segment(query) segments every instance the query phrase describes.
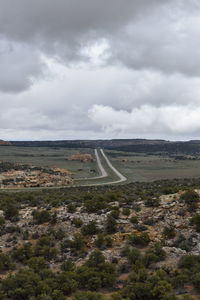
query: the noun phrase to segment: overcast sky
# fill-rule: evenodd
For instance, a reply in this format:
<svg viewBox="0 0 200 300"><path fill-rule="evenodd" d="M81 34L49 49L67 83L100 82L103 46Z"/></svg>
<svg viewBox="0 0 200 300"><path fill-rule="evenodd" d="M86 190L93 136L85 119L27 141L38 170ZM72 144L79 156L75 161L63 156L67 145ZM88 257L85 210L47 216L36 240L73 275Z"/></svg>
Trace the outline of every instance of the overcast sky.
<svg viewBox="0 0 200 300"><path fill-rule="evenodd" d="M162 138L174 140L200 139L200 0L52 0L0 0L0 139L13 140L126 138Z"/></svg>

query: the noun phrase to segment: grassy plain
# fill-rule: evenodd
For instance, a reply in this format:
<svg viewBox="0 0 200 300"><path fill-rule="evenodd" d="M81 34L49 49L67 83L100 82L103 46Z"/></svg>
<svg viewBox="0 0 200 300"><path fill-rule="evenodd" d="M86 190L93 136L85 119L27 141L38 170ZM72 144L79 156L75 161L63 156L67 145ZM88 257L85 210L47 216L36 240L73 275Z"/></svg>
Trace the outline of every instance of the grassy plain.
<svg viewBox="0 0 200 300"><path fill-rule="evenodd" d="M42 147L28 147L0 146L0 161L7 161L15 163L31 164L36 166L51 167L65 168L73 173L74 178L90 177L99 175L99 172L95 162L88 162L86 163L78 161L71 161L70 158L73 154L78 153L89 153L94 157L94 149L68 149L64 148ZM92 169L95 172L91 172Z"/></svg>
<svg viewBox="0 0 200 300"><path fill-rule="evenodd" d="M79 180L85 178L90 178L99 176L99 171L96 162L89 162L85 163L78 161L71 161L70 157L77 152L82 153L87 153L92 154L94 158L94 149L80 149L78 148L74 149L46 147L20 147L8 146L10 147L0 146L0 161L6 161L20 163L31 164L37 166L64 168L72 172L75 180L74 185L82 185L104 183L114 181L118 179L111 169L107 165L103 157L100 155L104 167L109 175L108 177L99 179L89 180ZM151 155L135 153L106 150L105 153L113 164L122 174L128 178L128 182L143 181L151 181L163 179L188 178L200 177L200 160L176 160L166 155Z"/></svg>
<svg viewBox="0 0 200 300"><path fill-rule="evenodd" d="M176 160L166 155L161 156L159 155L149 155L143 154L122 152L116 151L105 151L108 157L115 167L125 176L127 176L129 182L140 181L150 181L163 179L186 178L191 178L200 177L200 160Z"/></svg>

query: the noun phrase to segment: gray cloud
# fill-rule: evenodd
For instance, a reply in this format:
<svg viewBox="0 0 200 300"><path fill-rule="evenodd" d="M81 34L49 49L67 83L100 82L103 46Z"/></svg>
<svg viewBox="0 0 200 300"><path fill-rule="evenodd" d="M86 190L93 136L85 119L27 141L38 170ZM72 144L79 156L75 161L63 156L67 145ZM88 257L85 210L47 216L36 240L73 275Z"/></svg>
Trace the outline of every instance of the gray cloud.
<svg viewBox="0 0 200 300"><path fill-rule="evenodd" d="M32 49L26 45L16 43L12 43L4 40L0 40L0 63L1 67L0 78L0 90L7 92L20 92L30 87L38 76L40 76L43 71L43 64L39 54L33 49Z"/></svg>
<svg viewBox="0 0 200 300"><path fill-rule="evenodd" d="M42 0L2 0L0 14L0 63L1 67L0 82L0 138L22 139L39 138L76 138L149 136L154 135L158 137L197 136L200 126L197 115L200 111L200 56L199 51L200 3L195 0L171 0L167 1L153 0L111 0L107 1L91 0Z"/></svg>

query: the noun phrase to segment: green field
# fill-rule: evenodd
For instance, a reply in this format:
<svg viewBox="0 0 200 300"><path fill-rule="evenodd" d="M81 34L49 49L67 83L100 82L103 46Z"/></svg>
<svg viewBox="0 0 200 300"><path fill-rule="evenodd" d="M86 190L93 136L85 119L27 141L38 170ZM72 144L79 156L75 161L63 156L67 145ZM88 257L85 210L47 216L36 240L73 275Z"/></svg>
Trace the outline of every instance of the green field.
<svg viewBox="0 0 200 300"><path fill-rule="evenodd" d="M0 146L0 161L7 161L16 163L31 164L36 166L65 168L73 173L73 177L75 180L74 185L90 185L111 182L119 179L107 165L103 157L99 154L103 165L109 176L105 178L90 180L88 178L99 176L99 171L96 162L89 162L71 161L70 158L74 153L90 153L95 159L94 150L92 149L71 149L47 147L28 147ZM176 160L166 155L150 155L126 152L113 151L104 151L112 163L123 175L127 177L128 182L143 181L150 181L162 179L187 178L200 177L200 160Z"/></svg>
<svg viewBox="0 0 200 300"><path fill-rule="evenodd" d="M90 177L94 176L98 176L99 172L95 162L88 162L86 163L78 161L71 161L70 158L73 154L78 153L89 153L94 157L94 149L73 149L46 147L18 147L8 146L10 147L0 146L0 161L7 161L15 163L31 164L35 166L52 167L64 168L72 172L74 178ZM95 172L91 172L92 169Z"/></svg>
<svg viewBox="0 0 200 300"><path fill-rule="evenodd" d="M125 176L127 176L129 182L140 181L150 181L163 179L186 178L200 177L200 160L176 160L167 156L153 155L147 155L143 154L122 152L114 151L105 151L108 157L115 167Z"/></svg>

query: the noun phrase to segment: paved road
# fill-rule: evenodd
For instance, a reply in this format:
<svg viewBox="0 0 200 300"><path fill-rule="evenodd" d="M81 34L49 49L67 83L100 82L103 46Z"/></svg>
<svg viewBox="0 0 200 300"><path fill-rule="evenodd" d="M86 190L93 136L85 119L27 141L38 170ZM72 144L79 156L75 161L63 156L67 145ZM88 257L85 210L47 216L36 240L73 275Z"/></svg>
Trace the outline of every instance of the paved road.
<svg viewBox="0 0 200 300"><path fill-rule="evenodd" d="M108 166L117 176L119 179L114 181L106 182L102 182L94 184L89 184L91 183L84 185L79 185L82 186L91 186L108 185L115 184L123 182L127 180L127 178L118 171L112 164L104 152L103 149L100 149L100 151ZM95 180L104 178L108 177L108 174L103 165L97 149L95 149L95 153L97 164L101 174L100 176L87 178L77 179L78 180ZM76 186L78 186L77 184Z"/></svg>
<svg viewBox="0 0 200 300"><path fill-rule="evenodd" d="M88 184L80 184L69 186L43 187L25 188L13 189L11 190L7 189L3 189L1 190L14 191L24 191L50 189L54 189L76 187L82 187L87 186L87 187L91 186L110 185L119 183L123 182L127 180L127 178L118 171L112 164L104 152L103 149L100 149L100 151L108 166L117 176L119 179L114 181L98 183ZM89 179L87 180L99 179L103 178L108 177L108 174L103 165L97 149L95 149L95 154L99 170L100 170L101 174L100 176L87 178L79 179L80 180L84 180Z"/></svg>
<svg viewBox="0 0 200 300"><path fill-rule="evenodd" d="M94 150L95 154L96 160L98 167L99 170L101 175L94 177L87 177L78 179L77 177L76 181L89 180L95 180L104 178L108 177L108 173L107 172L103 166L97 150L97 149Z"/></svg>
<svg viewBox="0 0 200 300"><path fill-rule="evenodd" d="M108 174L104 167L103 166L97 150L96 148L95 150L95 154L99 170L100 170L101 174L101 176L97 177L96 178L96 179L103 178L108 176Z"/></svg>
<svg viewBox="0 0 200 300"><path fill-rule="evenodd" d="M118 171L112 164L108 158L105 154L103 150L104 149L100 149L100 151L102 155L106 161L106 162L112 171L119 177L119 180L110 182L107 184L113 184L123 182L127 180L127 178Z"/></svg>
<svg viewBox="0 0 200 300"><path fill-rule="evenodd" d="M100 149L102 156L105 160L109 168L116 174L119 179L114 181L98 183L94 184L80 185L79 186L93 186L110 185L119 183L124 182L128 179L118 171L112 164L104 152L103 149ZM98 165L101 170L100 166L104 169L105 173L101 171L104 176L106 172L107 176L104 177L107 177L108 175L103 166L102 165L100 157L99 157L97 149L95 149L95 155L97 152L98 159L99 160L97 160L99 164ZM101 176L98 178L102 178ZM79 185L75 185L77 186Z"/></svg>

